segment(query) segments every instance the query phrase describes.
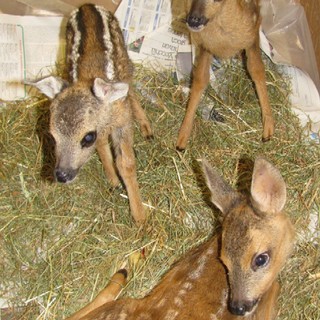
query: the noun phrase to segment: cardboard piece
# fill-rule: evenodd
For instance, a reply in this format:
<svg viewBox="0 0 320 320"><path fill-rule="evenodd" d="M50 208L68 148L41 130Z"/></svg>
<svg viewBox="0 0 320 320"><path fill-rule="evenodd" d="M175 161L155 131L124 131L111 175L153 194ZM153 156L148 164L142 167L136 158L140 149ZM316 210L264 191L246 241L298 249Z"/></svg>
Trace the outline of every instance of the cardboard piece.
<svg viewBox="0 0 320 320"><path fill-rule="evenodd" d="M25 15L45 16L60 15L66 16L75 8L85 3L92 3L104 6L108 10L114 13L121 2L121 0L60 0L25 0L21 1L17 0L12 0L8 1L0 1L0 12L6 14L26 16Z"/></svg>

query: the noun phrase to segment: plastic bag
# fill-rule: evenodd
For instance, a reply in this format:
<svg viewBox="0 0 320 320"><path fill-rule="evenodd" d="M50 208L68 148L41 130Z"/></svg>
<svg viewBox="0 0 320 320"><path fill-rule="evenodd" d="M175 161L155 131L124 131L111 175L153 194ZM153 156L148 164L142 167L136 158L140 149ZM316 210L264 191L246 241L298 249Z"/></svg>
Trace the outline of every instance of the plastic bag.
<svg viewBox="0 0 320 320"><path fill-rule="evenodd" d="M273 56L272 58L274 62L292 65L298 67L309 75L320 93L320 83L316 60L310 32L304 9L300 3L294 0L261 0L262 29L271 44L273 48L272 52Z"/></svg>

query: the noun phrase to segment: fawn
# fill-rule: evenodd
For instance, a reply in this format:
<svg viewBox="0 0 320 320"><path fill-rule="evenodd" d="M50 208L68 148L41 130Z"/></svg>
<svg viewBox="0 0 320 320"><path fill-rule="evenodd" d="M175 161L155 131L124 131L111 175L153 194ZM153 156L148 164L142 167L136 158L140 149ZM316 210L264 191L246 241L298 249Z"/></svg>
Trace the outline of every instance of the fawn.
<svg viewBox="0 0 320 320"><path fill-rule="evenodd" d="M274 122L271 108L269 103L267 91L264 65L262 61L259 45L259 31L260 23L259 0L186 0L187 6L187 15L186 22L191 34L191 40L198 47L197 63L193 70L193 77L190 95L188 104L183 122L180 128L176 146L179 151L184 150L191 133L196 111L201 97L209 81L209 69L213 55L223 59L232 57L240 51L245 50L247 61L247 69L255 85L259 99L262 112L263 133L262 140L267 142L274 133Z"/></svg>
<svg viewBox="0 0 320 320"><path fill-rule="evenodd" d="M113 186L117 186L119 181L117 169L127 189L131 211L136 223L142 223L145 219L140 193L137 181L135 159L133 148L133 117L140 123L142 134L147 138L152 136L152 131L148 119L136 98L131 84L133 65L128 56L123 37L119 24L115 17L101 6L86 4L75 10L71 14L67 24L66 35L66 46L68 81L58 77L50 76L32 84L52 100L50 108L50 131L55 141L56 166L54 172L57 182L67 183L73 181L81 167L86 163L93 152L97 150L103 165L106 174ZM113 152L115 157L116 169L113 163Z"/></svg>
<svg viewBox="0 0 320 320"><path fill-rule="evenodd" d="M245 316L249 319L274 319L277 313L276 302L280 287L276 279L278 274L292 250L294 237L294 229L288 216L282 211L286 201L286 185L279 171L270 163L259 156L255 162L252 179L250 198L235 191L207 162L203 160L203 170L211 195L212 202L220 209L223 215L222 232L188 253L180 262L176 263L149 295L142 299L121 299L117 301L112 301L117 295L126 281L126 273L122 270L115 274L110 284L92 302L69 318L69 320L84 319L117 320L138 319L152 320L163 319L203 320L213 319L238 319L238 316Z"/></svg>

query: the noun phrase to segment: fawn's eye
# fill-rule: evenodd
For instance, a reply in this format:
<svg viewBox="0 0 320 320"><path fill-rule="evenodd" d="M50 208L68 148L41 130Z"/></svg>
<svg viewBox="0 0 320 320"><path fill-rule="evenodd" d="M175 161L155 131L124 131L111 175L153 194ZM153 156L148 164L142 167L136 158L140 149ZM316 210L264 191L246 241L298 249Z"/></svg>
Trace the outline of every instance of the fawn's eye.
<svg viewBox="0 0 320 320"><path fill-rule="evenodd" d="M266 267L269 263L270 259L269 253L267 252L260 254L255 256L252 263L252 269L255 271L260 268Z"/></svg>
<svg viewBox="0 0 320 320"><path fill-rule="evenodd" d="M96 131L92 131L92 132L87 133L83 138L81 141L81 147L83 148L87 148L91 146L92 146L96 139L97 135Z"/></svg>

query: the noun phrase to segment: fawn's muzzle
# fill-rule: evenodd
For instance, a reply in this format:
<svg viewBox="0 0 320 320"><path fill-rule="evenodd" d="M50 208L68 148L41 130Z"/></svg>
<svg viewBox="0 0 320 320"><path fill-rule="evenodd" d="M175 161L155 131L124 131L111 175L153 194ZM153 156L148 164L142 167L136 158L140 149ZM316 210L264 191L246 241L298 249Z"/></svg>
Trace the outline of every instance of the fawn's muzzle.
<svg viewBox="0 0 320 320"><path fill-rule="evenodd" d="M61 183L67 183L72 181L76 177L78 170L65 170L58 168L57 167L54 171L54 175L57 181Z"/></svg>
<svg viewBox="0 0 320 320"><path fill-rule="evenodd" d="M202 16L188 14L186 21L188 28L192 30L193 31L201 31L205 26L208 22L208 20L205 16L201 15Z"/></svg>
<svg viewBox="0 0 320 320"><path fill-rule="evenodd" d="M256 305L258 301L259 300L254 300L252 301L230 301L229 306L229 310L232 314L240 316L244 316L252 311Z"/></svg>

